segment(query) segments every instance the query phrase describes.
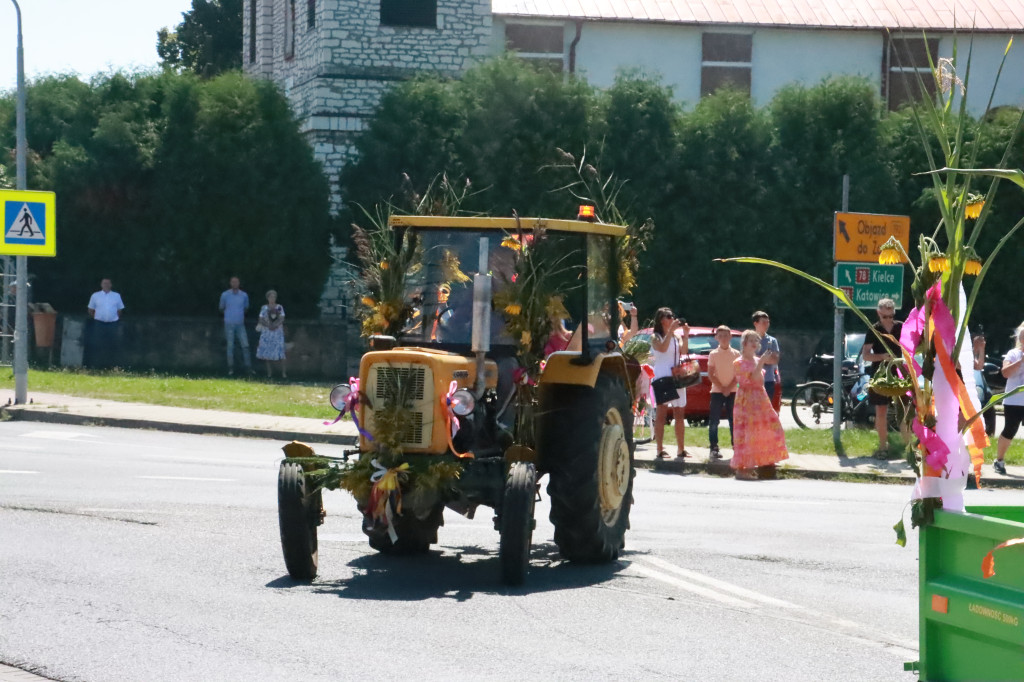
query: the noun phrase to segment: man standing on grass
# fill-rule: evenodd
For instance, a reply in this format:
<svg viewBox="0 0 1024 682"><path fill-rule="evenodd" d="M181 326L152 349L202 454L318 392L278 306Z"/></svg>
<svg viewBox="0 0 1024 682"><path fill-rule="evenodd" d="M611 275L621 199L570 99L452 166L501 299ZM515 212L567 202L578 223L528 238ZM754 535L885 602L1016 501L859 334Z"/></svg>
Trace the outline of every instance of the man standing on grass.
<svg viewBox="0 0 1024 682"><path fill-rule="evenodd" d="M101 281L101 289L91 295L87 308L90 318L91 331L90 338L91 343L90 366L104 369L116 366L119 359L119 323L124 306L121 296L112 290L112 281L104 277Z"/></svg>
<svg viewBox="0 0 1024 682"><path fill-rule="evenodd" d="M221 294L219 305L219 310L223 312L226 343L226 352L228 375L234 375L234 350L236 337L240 347L244 365L247 374L253 374L244 317L249 305L248 294L240 289L240 281L238 277L230 277L230 287Z"/></svg>
<svg viewBox="0 0 1024 682"><path fill-rule="evenodd" d="M770 324L770 319L768 313L761 311L757 311L751 316L754 329L758 334L761 340L757 357L761 357L765 353L769 351L774 352L776 356L775 364L764 364L764 386L768 396L774 407L775 386L780 380L778 365L779 345L776 338L767 334Z"/></svg>

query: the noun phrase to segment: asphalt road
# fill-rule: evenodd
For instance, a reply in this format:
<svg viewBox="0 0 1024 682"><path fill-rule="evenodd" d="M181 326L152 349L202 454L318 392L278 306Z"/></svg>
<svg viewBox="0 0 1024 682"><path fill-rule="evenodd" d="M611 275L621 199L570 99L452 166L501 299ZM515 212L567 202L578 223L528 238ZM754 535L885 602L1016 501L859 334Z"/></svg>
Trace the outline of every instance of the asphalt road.
<svg viewBox="0 0 1024 682"><path fill-rule="evenodd" d="M328 517L320 533L320 576L311 586L287 579L279 546L276 510L276 473L280 444L269 441L9 422L0 425L0 660L60 680L346 680L350 679L583 680L913 680L901 662L917 659L917 549L896 547L891 529L907 499L907 487L791 480L760 483L640 471L627 553L612 566L575 566L558 560L545 501L539 505L532 568L525 588L507 589L498 584L497 537L485 508L471 521L447 511L440 546L424 558L379 557L366 546L352 500L344 492L325 495ZM975 503L1019 503L1020 492L977 491Z"/></svg>

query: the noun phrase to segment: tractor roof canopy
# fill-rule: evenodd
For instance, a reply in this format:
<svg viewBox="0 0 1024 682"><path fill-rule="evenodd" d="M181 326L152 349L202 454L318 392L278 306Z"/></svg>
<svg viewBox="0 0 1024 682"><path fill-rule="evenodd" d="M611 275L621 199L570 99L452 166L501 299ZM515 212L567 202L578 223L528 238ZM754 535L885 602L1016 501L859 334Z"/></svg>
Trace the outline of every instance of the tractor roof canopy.
<svg viewBox="0 0 1024 682"><path fill-rule="evenodd" d="M512 233L518 230L529 231L540 229L551 231L604 235L617 237L624 236L627 230L624 226L596 222L528 217L515 218L509 217L472 217L393 215L389 218L389 226L396 227L432 228L459 230L472 230L491 229Z"/></svg>

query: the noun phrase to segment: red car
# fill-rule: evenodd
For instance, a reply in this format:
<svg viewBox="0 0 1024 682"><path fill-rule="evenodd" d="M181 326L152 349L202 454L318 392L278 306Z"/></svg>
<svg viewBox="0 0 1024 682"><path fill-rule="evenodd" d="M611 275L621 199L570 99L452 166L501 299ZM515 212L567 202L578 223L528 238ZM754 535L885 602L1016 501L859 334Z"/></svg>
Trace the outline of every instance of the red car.
<svg viewBox="0 0 1024 682"><path fill-rule="evenodd" d="M690 326L689 355L700 363L702 381L687 388L687 403L685 409L686 418L690 422L706 422L709 416L710 381L707 375L707 365L709 352L719 345L714 336L714 328ZM641 341L646 342L648 349L653 328L641 329L629 346ZM782 388L777 382L771 403L777 412L780 408ZM731 342L733 348L740 350L742 332L733 328ZM637 358L643 363L649 362L649 356ZM678 329L676 333L681 345L682 330Z"/></svg>

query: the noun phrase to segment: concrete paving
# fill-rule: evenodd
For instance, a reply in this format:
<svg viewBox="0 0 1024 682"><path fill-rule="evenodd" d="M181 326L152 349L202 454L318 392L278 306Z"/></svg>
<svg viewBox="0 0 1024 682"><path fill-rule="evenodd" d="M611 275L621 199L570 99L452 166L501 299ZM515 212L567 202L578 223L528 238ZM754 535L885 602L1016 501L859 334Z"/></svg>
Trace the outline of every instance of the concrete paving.
<svg viewBox="0 0 1024 682"><path fill-rule="evenodd" d="M357 431L349 418L332 425L325 425L324 420L189 408L172 407L45 393L29 392L30 404L13 406L14 393L13 389L0 389L0 418L57 423L148 429L186 433L228 435L279 440L299 440L313 444L323 443L354 447L357 441ZM834 454L793 454L777 468L780 477L873 481L910 484L915 477L912 471L903 460L880 461L869 457L839 457ZM724 460L710 460L708 448L687 447L691 457L681 461L676 459L657 460L654 444L637 446L635 457L637 466L670 473L704 473L712 475L733 475L729 464L731 451L723 450ZM992 473L990 465L986 465L982 486L1024 488L1024 467L1010 466L1006 477Z"/></svg>

